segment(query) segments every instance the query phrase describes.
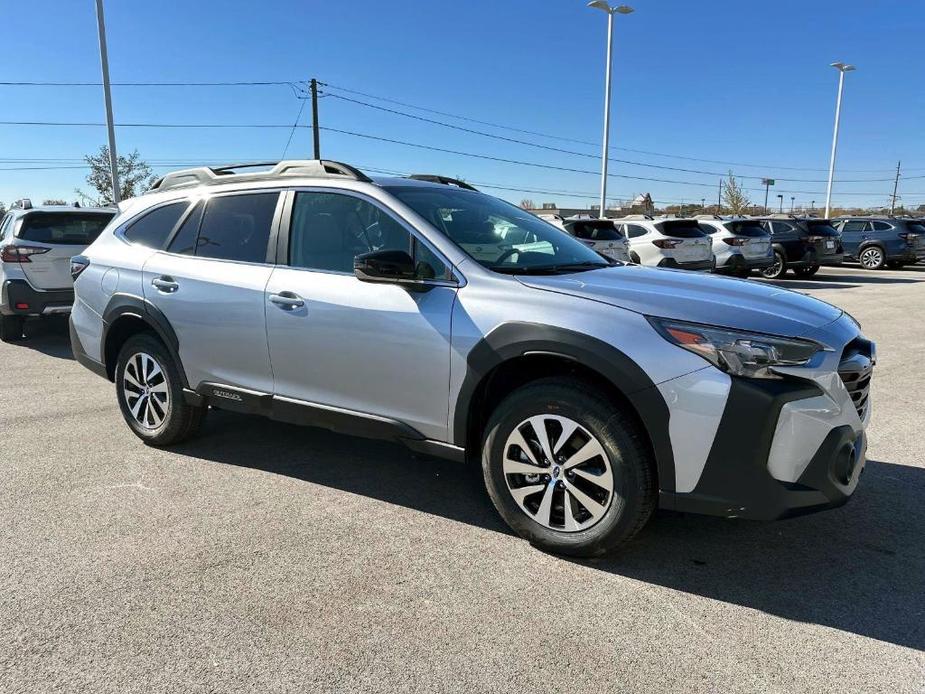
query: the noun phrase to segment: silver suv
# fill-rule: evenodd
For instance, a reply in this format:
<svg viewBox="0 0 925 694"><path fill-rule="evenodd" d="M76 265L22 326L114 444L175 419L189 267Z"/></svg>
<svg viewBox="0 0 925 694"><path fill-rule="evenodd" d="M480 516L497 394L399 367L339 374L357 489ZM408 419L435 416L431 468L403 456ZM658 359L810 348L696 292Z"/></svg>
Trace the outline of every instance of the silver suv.
<svg viewBox="0 0 925 694"><path fill-rule="evenodd" d="M116 383L116 395L127 425L149 445L168 445L194 435L209 407L228 409L365 436L396 440L419 452L480 462L489 495L510 528L542 548L573 555L599 555L625 542L645 524L656 507L729 516L769 519L839 505L853 494L865 459L873 347L850 316L828 303L759 283L616 263L519 208L445 177L371 179L351 166L327 161L280 162L267 171L234 174L235 169L193 169L166 175L151 193L122 204L120 214L85 254L72 260L77 299L71 317L73 351L80 363Z"/></svg>
<svg viewBox="0 0 925 694"><path fill-rule="evenodd" d="M96 238L115 215L116 210L109 208L86 208L62 206L35 206L27 199L15 202L0 224L0 339L6 343L22 339L24 322L27 317L45 317L69 312L73 301L72 279L69 270L71 257L81 252Z"/></svg>

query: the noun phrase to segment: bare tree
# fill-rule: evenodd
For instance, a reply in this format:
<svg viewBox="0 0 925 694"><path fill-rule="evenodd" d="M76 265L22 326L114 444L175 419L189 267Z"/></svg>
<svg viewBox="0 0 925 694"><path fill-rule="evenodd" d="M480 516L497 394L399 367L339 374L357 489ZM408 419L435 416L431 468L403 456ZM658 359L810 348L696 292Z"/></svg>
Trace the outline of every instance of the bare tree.
<svg viewBox="0 0 925 694"><path fill-rule="evenodd" d="M44 205L66 205L68 204L65 200L59 199L46 199L41 203Z"/></svg>
<svg viewBox="0 0 925 694"><path fill-rule="evenodd" d="M751 204L747 194L740 184L735 178L731 170L723 184L722 198L725 206L728 207L733 215L742 215L746 213L747 209Z"/></svg>
<svg viewBox="0 0 925 694"><path fill-rule="evenodd" d="M0 203L0 216L6 215L5 214L7 210L5 203L1 202Z"/></svg>
<svg viewBox="0 0 925 694"><path fill-rule="evenodd" d="M536 209L534 201L530 199L522 199L520 202L520 207L524 209Z"/></svg>
<svg viewBox="0 0 925 694"><path fill-rule="evenodd" d="M107 146L102 146L98 153L84 156L91 169L86 178L87 183L97 192L96 196L76 190L77 195L86 202L99 205L108 205L113 203L109 150ZM140 153L136 150L127 156L119 156L117 165L120 185L121 199L133 197L148 190L156 179L147 163L140 159Z"/></svg>

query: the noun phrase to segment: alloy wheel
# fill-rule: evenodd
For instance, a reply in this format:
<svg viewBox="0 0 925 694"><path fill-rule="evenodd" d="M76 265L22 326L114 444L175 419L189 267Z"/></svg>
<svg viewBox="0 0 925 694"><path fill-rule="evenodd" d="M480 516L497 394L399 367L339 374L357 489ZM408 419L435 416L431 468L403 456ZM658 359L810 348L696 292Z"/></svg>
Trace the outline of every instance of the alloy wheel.
<svg viewBox="0 0 925 694"><path fill-rule="evenodd" d="M163 422L167 415L170 405L170 395L165 372L155 358L144 352L137 352L129 358L123 371L122 380L123 396L133 419L144 429L157 429Z"/></svg>
<svg viewBox="0 0 925 694"><path fill-rule="evenodd" d="M774 252L774 262L769 266L759 271L764 277L772 279L776 278L783 273L783 265L784 263L783 258L780 253Z"/></svg>
<svg viewBox="0 0 925 694"><path fill-rule="evenodd" d="M861 265L867 269L877 269L883 265L884 257L882 252L879 248L871 247L862 251L859 259Z"/></svg>
<svg viewBox="0 0 925 694"><path fill-rule="evenodd" d="M575 421L558 415L538 415L526 419L513 429L505 444L502 467L508 490L520 509L536 522L549 529L565 532L577 532L592 527L602 519L612 503L614 487L614 473L609 457L598 439Z"/></svg>

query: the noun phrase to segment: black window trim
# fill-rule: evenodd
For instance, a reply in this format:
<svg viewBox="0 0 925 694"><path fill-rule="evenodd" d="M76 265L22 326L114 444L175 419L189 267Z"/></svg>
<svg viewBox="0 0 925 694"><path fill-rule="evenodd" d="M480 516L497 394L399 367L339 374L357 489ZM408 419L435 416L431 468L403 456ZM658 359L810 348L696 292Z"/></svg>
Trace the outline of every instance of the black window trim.
<svg viewBox="0 0 925 694"><path fill-rule="evenodd" d="M296 194L301 192L315 193L341 194L359 199L372 205L391 217L418 243L422 244L441 260L450 273L450 279L426 279L416 280L415 284L431 286L445 286L459 288L466 285L466 279L438 248L421 234L403 217L396 211L374 198L359 191L344 188L321 186L299 186L288 189L285 194L286 200L282 210L277 239L275 262L278 266L299 271L348 276L355 276L352 272L290 266L288 249L291 218Z"/></svg>

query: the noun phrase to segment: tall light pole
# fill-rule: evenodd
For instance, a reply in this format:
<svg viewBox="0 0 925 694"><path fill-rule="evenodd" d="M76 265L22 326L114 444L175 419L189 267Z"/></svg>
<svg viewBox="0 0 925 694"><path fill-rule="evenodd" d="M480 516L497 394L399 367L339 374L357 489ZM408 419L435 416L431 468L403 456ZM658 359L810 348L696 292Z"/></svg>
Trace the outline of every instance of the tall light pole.
<svg viewBox="0 0 925 694"><path fill-rule="evenodd" d="M839 128L841 107L845 73L856 70L855 66L841 62L835 62L830 65L839 71L839 81L835 115L834 130L831 151L826 198L825 212L824 217L828 218L830 213L831 195L836 157Z"/></svg>
<svg viewBox="0 0 925 694"><path fill-rule="evenodd" d="M606 59L604 120L602 154L601 193L599 216L605 219L607 177L609 148L611 86L613 19L615 14L627 15L633 12L632 8L625 5L621 5L617 7L612 7L604 0L593 0L588 3L588 7L599 9L607 13L608 17L607 48Z"/></svg>
<svg viewBox="0 0 925 694"><path fill-rule="evenodd" d="M115 140L109 71L107 44L106 40L104 12L102 0L96 0L96 9L98 25L99 46L108 132L110 162L112 185L112 199L114 204L118 204L121 200L118 173L118 163Z"/></svg>
<svg viewBox="0 0 925 694"><path fill-rule="evenodd" d="M783 214L782 213L783 203L783 197L785 197L781 194L776 194L779 199L779 213Z"/></svg>

